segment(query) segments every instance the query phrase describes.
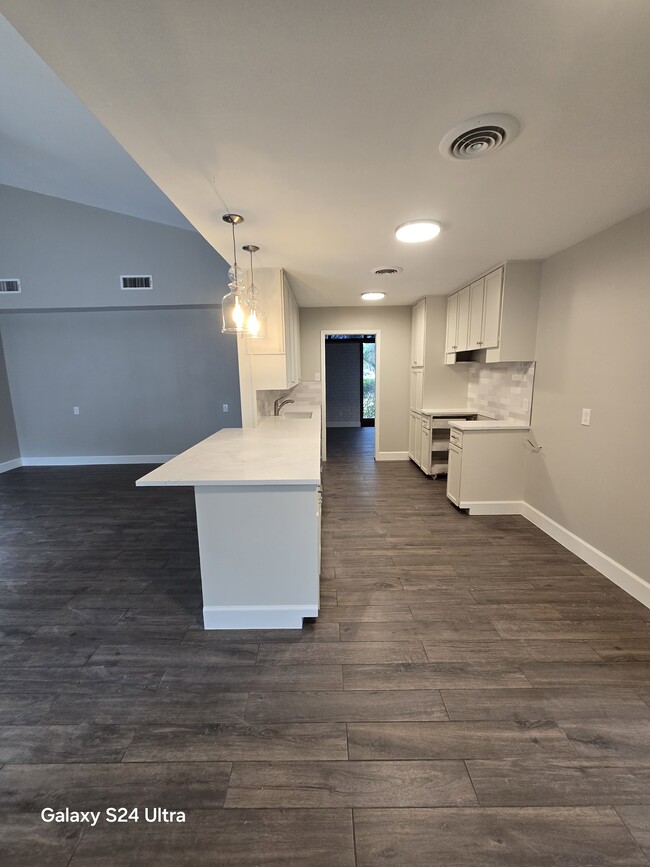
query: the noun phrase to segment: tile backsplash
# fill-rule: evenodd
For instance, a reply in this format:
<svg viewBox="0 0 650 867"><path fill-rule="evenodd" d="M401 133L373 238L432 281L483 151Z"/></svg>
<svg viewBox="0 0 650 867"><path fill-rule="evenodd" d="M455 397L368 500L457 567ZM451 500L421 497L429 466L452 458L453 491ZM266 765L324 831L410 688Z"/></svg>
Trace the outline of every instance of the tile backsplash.
<svg viewBox="0 0 650 867"><path fill-rule="evenodd" d="M257 409L258 417L273 415L274 403L276 399L285 397L294 400L295 404L293 408L311 405L322 405L322 382L304 381L288 390L277 390L257 391Z"/></svg>
<svg viewBox="0 0 650 867"><path fill-rule="evenodd" d="M479 412L501 419L507 419L526 423L530 423L535 369L535 362L525 362L521 363L471 364L468 391L468 404Z"/></svg>

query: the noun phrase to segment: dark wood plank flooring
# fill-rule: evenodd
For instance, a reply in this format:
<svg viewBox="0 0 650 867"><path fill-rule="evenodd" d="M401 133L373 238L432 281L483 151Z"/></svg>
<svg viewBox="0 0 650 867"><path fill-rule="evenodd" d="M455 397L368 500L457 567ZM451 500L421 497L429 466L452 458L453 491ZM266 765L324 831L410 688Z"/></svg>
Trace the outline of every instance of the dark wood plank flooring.
<svg viewBox="0 0 650 867"><path fill-rule="evenodd" d="M204 632L192 490L136 489L133 483L146 467L24 468L0 476L0 864L93 866L202 865L301 867L484 867L599 867L650 864L650 612L521 517L470 517L455 510L445 498L445 480L428 481L411 463L374 463L371 429L330 431L324 490L321 616L302 630ZM186 824L45 824L40 809L104 810L109 807L157 807L186 811Z"/></svg>

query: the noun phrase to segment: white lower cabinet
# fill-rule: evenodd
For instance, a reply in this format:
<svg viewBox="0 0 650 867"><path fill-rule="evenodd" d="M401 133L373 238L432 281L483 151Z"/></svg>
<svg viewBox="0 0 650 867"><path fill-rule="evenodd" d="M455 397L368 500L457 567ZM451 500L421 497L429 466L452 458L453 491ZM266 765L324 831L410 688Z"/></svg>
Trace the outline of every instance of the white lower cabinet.
<svg viewBox="0 0 650 867"><path fill-rule="evenodd" d="M409 417L409 449L408 456L420 467L421 447L421 427L422 419L420 413L411 410Z"/></svg>
<svg viewBox="0 0 650 867"><path fill-rule="evenodd" d="M525 439L528 434L525 430L459 430L452 427L448 465L447 496L458 508L469 509L470 514L517 514L523 497L524 475L526 454Z"/></svg>
<svg viewBox="0 0 650 867"><path fill-rule="evenodd" d="M447 496L456 506L460 506L460 491L461 475L462 451L456 446L450 443L448 458Z"/></svg>

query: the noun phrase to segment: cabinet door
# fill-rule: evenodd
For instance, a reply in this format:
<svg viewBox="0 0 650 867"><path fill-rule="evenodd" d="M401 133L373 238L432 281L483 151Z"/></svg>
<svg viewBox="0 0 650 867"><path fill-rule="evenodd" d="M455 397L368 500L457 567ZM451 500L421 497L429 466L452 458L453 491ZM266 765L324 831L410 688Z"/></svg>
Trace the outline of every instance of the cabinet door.
<svg viewBox="0 0 650 867"><path fill-rule="evenodd" d="M294 385L293 377L295 368L294 361L294 352L295 348L293 331L294 329L293 304L294 302L293 297L286 283L283 288L284 300L283 308L284 312L284 341L286 358L287 380L288 385Z"/></svg>
<svg viewBox="0 0 650 867"><path fill-rule="evenodd" d="M300 382L301 378L301 355L300 332L300 317L298 305L294 297L293 302L293 328L294 350L294 369L293 373L295 382Z"/></svg>
<svg viewBox="0 0 650 867"><path fill-rule="evenodd" d="M457 351L458 321L458 302L459 292L448 296L447 307L446 349L446 353L453 353Z"/></svg>
<svg viewBox="0 0 650 867"><path fill-rule="evenodd" d="M427 422L421 422L421 429L420 456L420 468L427 474L431 474L431 462L432 458L431 449L431 431Z"/></svg>
<svg viewBox="0 0 650 867"><path fill-rule="evenodd" d="M425 331L426 317L426 299L423 299L412 308L411 360L411 365L420 367L424 366Z"/></svg>
<svg viewBox="0 0 650 867"><path fill-rule="evenodd" d="M495 348L499 346L502 294L503 268L499 268L484 277L484 288L482 344L481 348Z"/></svg>
<svg viewBox="0 0 650 867"><path fill-rule="evenodd" d="M460 502L461 479L462 463L462 451L458 449L452 444L449 449L448 462L447 496L454 504L458 506Z"/></svg>
<svg viewBox="0 0 650 867"><path fill-rule="evenodd" d="M410 409L419 411L422 409L423 393L423 368L412 368L410 374L411 378L410 385Z"/></svg>
<svg viewBox="0 0 650 867"><path fill-rule="evenodd" d="M469 320L468 349L478 349L482 347L483 341L484 292L484 277L471 284L469 294Z"/></svg>
<svg viewBox="0 0 650 867"><path fill-rule="evenodd" d="M458 292L458 323L457 346L457 352L466 351L468 347L469 319L469 309L470 287L468 286Z"/></svg>
<svg viewBox="0 0 650 867"><path fill-rule="evenodd" d="M418 437L419 429L421 426L421 420L419 414L411 412L409 415L409 458L413 459L416 463L419 463Z"/></svg>

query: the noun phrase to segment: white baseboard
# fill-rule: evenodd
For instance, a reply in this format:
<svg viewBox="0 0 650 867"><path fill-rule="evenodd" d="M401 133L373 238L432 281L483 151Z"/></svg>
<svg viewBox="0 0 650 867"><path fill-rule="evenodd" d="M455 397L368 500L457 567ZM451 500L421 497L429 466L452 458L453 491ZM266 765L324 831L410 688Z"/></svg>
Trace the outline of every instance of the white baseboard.
<svg viewBox="0 0 650 867"><path fill-rule="evenodd" d="M22 459L20 458L11 460L0 463L0 474L1 474L22 466Z"/></svg>
<svg viewBox="0 0 650 867"><path fill-rule="evenodd" d="M205 630L214 629L301 629L303 625L303 618L314 618L318 616L318 606L302 605L279 606L274 604L265 606L204 606L203 610L204 626Z"/></svg>
<svg viewBox="0 0 650 867"><path fill-rule="evenodd" d="M375 460L379 461L405 461L409 460L408 451L381 451L377 453Z"/></svg>
<svg viewBox="0 0 650 867"><path fill-rule="evenodd" d="M523 501L476 501L474 502L463 502L460 506L461 509L469 509L469 515L522 515Z"/></svg>
<svg viewBox="0 0 650 867"><path fill-rule="evenodd" d="M650 583L628 569L527 503L521 502L521 514L528 520L562 545L601 573L647 607L650 608Z"/></svg>
<svg viewBox="0 0 650 867"><path fill-rule="evenodd" d="M102 456L74 456L52 457L23 457L20 465L28 467L49 466L76 466L122 464L157 464L164 463L172 459L175 455L106 455Z"/></svg>

